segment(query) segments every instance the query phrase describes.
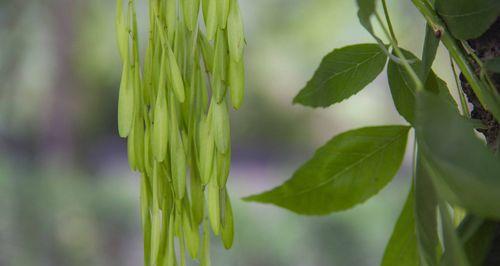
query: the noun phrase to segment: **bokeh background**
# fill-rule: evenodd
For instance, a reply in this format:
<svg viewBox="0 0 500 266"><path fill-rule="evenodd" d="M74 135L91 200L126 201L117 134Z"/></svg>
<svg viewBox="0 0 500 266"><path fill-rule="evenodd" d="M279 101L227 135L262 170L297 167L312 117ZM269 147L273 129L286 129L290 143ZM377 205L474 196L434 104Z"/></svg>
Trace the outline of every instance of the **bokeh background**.
<svg viewBox="0 0 500 266"><path fill-rule="evenodd" d="M117 137L116 116L119 77L121 68L116 47L114 28L115 0L0 0L0 266L77 266L81 265L134 266L143 264L138 201L139 189L138 176L128 169L125 142ZM247 92L244 106L237 112L232 112L233 164L229 185L236 216L236 238L234 248L224 251L218 239L213 241L213 266L271 266L378 265L409 188L411 173L411 139L408 146L408 155L399 174L390 185L373 198L352 210L321 217L304 217L273 206L241 202L241 197L271 188L288 179L296 168L313 154L314 150L333 136L348 129L371 125L404 123L395 112L384 75L357 95L335 106L316 110L291 104L292 98L311 77L323 56L335 48L359 42L373 42L357 21L355 0L240 0L247 34ZM406 1L389 0L400 43L419 55L425 26L413 7ZM441 49L438 58L439 74L453 87L447 56ZM140 25L145 38L146 1L140 1Z"/></svg>

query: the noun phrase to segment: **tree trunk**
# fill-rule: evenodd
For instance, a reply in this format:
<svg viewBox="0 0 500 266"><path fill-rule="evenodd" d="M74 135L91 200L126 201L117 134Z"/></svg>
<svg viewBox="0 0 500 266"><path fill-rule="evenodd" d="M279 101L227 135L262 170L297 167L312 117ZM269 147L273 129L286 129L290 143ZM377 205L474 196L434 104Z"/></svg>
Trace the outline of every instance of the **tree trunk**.
<svg viewBox="0 0 500 266"><path fill-rule="evenodd" d="M492 149L497 152L500 142L499 138L500 130L500 126L491 113L484 109L463 75L460 76L462 88L473 108L471 112L471 117L474 119L479 119L485 125L485 129L477 129L485 136L488 146ZM476 55L483 61L500 56L500 16L489 30L477 39L467 41ZM484 261L484 265L489 266L496 266L500 265L500 222L496 221L496 228L490 250L489 250ZM489 73L490 76L497 90L500 92L500 74L496 73ZM479 74L479 68L476 66L476 74Z"/></svg>

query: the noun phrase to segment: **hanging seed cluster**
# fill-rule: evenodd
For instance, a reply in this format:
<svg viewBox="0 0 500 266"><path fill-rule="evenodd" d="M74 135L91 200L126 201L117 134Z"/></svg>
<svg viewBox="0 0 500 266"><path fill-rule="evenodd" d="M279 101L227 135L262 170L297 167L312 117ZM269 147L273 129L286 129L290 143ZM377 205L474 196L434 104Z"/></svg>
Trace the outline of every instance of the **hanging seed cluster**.
<svg viewBox="0 0 500 266"><path fill-rule="evenodd" d="M135 0L117 0L117 13L116 22L118 45L123 66L118 105L118 123L119 135L127 139L129 165L132 169L141 172L141 212L144 237L145 265L186 265L187 253L203 265L210 265L209 245L210 241L210 227L214 235L221 235L224 246L230 248L233 241L233 215L226 185L229 173L231 155L228 104L238 109L242 103L244 92L244 72L243 51L245 44L242 21L237 0L149 0L149 37L144 57L140 58Z"/></svg>

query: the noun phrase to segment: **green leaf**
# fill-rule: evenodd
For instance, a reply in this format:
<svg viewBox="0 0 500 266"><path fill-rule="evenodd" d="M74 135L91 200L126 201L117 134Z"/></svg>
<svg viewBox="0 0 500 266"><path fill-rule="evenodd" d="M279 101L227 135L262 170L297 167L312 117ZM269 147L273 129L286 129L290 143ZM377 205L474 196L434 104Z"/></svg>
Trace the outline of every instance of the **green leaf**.
<svg viewBox="0 0 500 266"><path fill-rule="evenodd" d="M409 123L413 124L415 119L415 104L416 100L415 98L417 89L409 74L402 65L390 60L387 70L388 79L392 97L397 110ZM445 98L451 103L455 104L453 99L449 92L445 82L437 77L431 69L425 86L426 90L431 91ZM412 61L411 66L418 74L422 71L422 62L417 57L407 50L402 49L405 58Z"/></svg>
<svg viewBox="0 0 500 266"><path fill-rule="evenodd" d="M317 107L325 107L342 101L357 93L376 78L384 68L387 58L377 44L358 44L336 49L324 57L319 67L316 71L313 77L294 99L293 103L299 103L306 106Z"/></svg>
<svg viewBox="0 0 500 266"><path fill-rule="evenodd" d="M473 39L482 35L497 18L500 14L500 1L496 0L437 0L435 4L436 10L441 17L443 18L451 32L456 38L464 40Z"/></svg>
<svg viewBox="0 0 500 266"><path fill-rule="evenodd" d="M379 47L384 53L385 55L389 57L393 60L399 62L402 60L395 56L394 56L388 51L387 47L381 39L376 35L374 31L370 20L371 16L375 14L376 8L376 0L357 0L358 7L358 11L357 15L361 25L369 32L372 37L376 40Z"/></svg>
<svg viewBox="0 0 500 266"><path fill-rule="evenodd" d="M495 57L495 58L488 60L484 64L487 70L496 73L500 73L500 57Z"/></svg>
<svg viewBox="0 0 500 266"><path fill-rule="evenodd" d="M462 243L464 243L464 249L467 256L471 265L476 266L480 266L484 265L484 261L487 255L490 250L491 244L495 236L495 231L497 228L497 223L493 221L485 221L482 219L472 215L468 215L462 222L458 228L458 232L461 239Z"/></svg>
<svg viewBox="0 0 500 266"><path fill-rule="evenodd" d="M435 59L440 40L435 36L432 28L427 24L426 27L424 46L422 56L422 62L421 67L420 76L419 76L422 81L427 81L429 74L430 74L432 65Z"/></svg>
<svg viewBox="0 0 500 266"><path fill-rule="evenodd" d="M423 265L437 265L439 256L440 245L438 240L437 223L437 217L436 213L437 207L437 201L436 192L430 176L422 163L423 158L420 157L423 156L419 153L417 160L415 182L415 214L416 232L418 241L420 257Z"/></svg>
<svg viewBox="0 0 500 266"><path fill-rule="evenodd" d="M442 222L443 240L445 248L445 253L442 258L441 265L446 266L465 266L469 265L467 258L456 231L455 231L447 205L442 200L438 204Z"/></svg>
<svg viewBox="0 0 500 266"><path fill-rule="evenodd" d="M419 257L417 245L417 238L415 229L414 204L415 198L413 186L412 186L404 207L399 217L385 251L381 266L419 266Z"/></svg>
<svg viewBox="0 0 500 266"><path fill-rule="evenodd" d="M426 168L431 172L431 176L436 187L446 200L463 207L471 212L485 217L500 218L500 166L499 159L488 149L483 142L476 137L470 124L453 108L442 99L431 93L424 91L417 94L416 134L421 151L425 154L426 162Z"/></svg>
<svg viewBox="0 0 500 266"><path fill-rule="evenodd" d="M357 0L358 8L359 6L358 12L358 16L359 20L363 27L369 31L369 33L373 34L373 28L370 21L370 17L374 14L376 6L376 4L375 0Z"/></svg>
<svg viewBox="0 0 500 266"><path fill-rule="evenodd" d="M405 126L380 126L378 127L368 127L346 132L335 137L316 151L313 157L297 170L290 180L273 190L245 198L246 201L253 201L265 203L271 203L290 210L300 214L313 215L323 215L336 211L348 209L369 199L385 186L397 172L402 161L404 155L409 127Z"/></svg>

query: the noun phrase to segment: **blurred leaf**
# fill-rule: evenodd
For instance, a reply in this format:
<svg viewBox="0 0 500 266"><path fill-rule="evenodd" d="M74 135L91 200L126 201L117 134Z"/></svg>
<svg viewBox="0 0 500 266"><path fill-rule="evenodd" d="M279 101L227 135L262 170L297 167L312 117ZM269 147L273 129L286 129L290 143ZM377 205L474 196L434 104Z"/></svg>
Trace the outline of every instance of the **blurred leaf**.
<svg viewBox="0 0 500 266"><path fill-rule="evenodd" d="M412 187L405 204L395 226L388 244L386 247L383 259L381 265L384 266L420 266L417 244L417 238L415 228L414 206L415 200L414 188Z"/></svg>
<svg viewBox="0 0 500 266"><path fill-rule="evenodd" d="M322 147L318 149L313 157L296 171L292 178L273 190L245 198L246 201L253 201L265 203L271 203L301 214L312 215L322 215L337 211L348 209L367 200L374 195L388 183L398 171L404 155L409 127L405 126L381 126L363 128L346 132L335 137Z"/></svg>
<svg viewBox="0 0 500 266"><path fill-rule="evenodd" d="M429 92L423 91L417 93L416 134L421 151L425 154L427 169L431 171L431 176L438 191L449 201L463 207L476 214L487 217L500 218L500 181L500 165L499 160L474 134L471 125L453 108L441 98Z"/></svg>
<svg viewBox="0 0 500 266"><path fill-rule="evenodd" d="M420 79L425 82L428 78L431 71L432 65L435 59L440 40L435 36L432 28L427 24L426 27L424 46L422 55L421 72L416 72L420 74Z"/></svg>
<svg viewBox="0 0 500 266"><path fill-rule="evenodd" d="M430 176L422 163L423 158L420 153L417 158L416 174L415 179L415 215L416 231L419 247L420 257L424 265L437 265L438 261L440 246L438 239L437 224L437 217L436 213L437 209L437 201L436 192Z"/></svg>
<svg viewBox="0 0 500 266"><path fill-rule="evenodd" d="M461 239L461 241L464 245L465 252L469 261L471 266L479 266L484 265L484 260L487 254L490 250L491 244L495 236L495 231L497 228L497 223L493 221L485 221L482 219L472 215L468 215L462 222L457 230Z"/></svg>
<svg viewBox="0 0 500 266"><path fill-rule="evenodd" d="M409 123L414 124L415 116L416 87L409 74L402 65L390 60L387 70L388 79L392 97L397 110ZM443 97L454 103L453 99L449 92L445 82L437 77L432 70L430 70L429 76L425 85L426 89ZM417 57L407 50L402 49L405 58L413 62L411 65L415 72L419 73L422 68L422 62Z"/></svg>
<svg viewBox="0 0 500 266"><path fill-rule="evenodd" d="M384 53L388 57L395 61L399 62L400 60L398 57L394 56L388 51L387 47L384 43L375 33L372 26L371 21L371 16L375 14L376 8L376 0L357 0L358 7L358 11L357 15L361 25L369 32L372 37L376 40L379 47Z"/></svg>
<svg viewBox="0 0 500 266"><path fill-rule="evenodd" d="M482 35L497 18L500 14L500 1L496 0L437 0L435 4L437 13L443 18L451 32L456 38L464 40L473 39Z"/></svg>
<svg viewBox="0 0 500 266"><path fill-rule="evenodd" d="M445 248L445 252L441 261L441 265L446 266L465 266L469 265L463 248L461 244L452 222L448 208L445 202L441 201L438 203L442 222L443 240Z"/></svg>
<svg viewBox="0 0 500 266"><path fill-rule="evenodd" d="M342 101L357 93L376 78L384 68L386 61L386 56L377 44L358 44L336 49L324 57L319 67L316 71L313 77L294 99L294 103L299 103L303 105L314 107L325 107Z"/></svg>
<svg viewBox="0 0 500 266"><path fill-rule="evenodd" d="M376 0L357 0L358 8L359 6L358 13L357 12L358 16L360 22L364 28L368 30L372 35L373 33L373 28L370 21L370 17L374 14L376 6Z"/></svg>
<svg viewBox="0 0 500 266"><path fill-rule="evenodd" d="M485 64L486 69L492 72L499 73L500 73L500 57L496 57L492 59L486 61Z"/></svg>

